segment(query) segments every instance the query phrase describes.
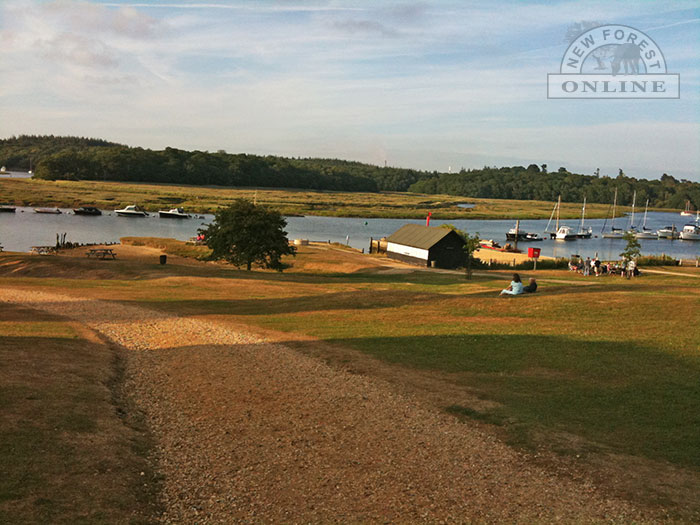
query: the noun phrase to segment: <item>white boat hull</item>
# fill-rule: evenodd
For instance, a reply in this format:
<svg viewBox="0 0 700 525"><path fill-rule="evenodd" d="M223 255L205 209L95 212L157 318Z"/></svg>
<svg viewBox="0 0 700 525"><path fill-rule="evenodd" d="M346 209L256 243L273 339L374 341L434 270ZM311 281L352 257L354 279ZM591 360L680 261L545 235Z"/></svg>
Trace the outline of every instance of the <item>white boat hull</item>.
<svg viewBox="0 0 700 525"><path fill-rule="evenodd" d="M683 231L685 232L681 232L680 236L681 240L683 240L700 241L700 232L687 232Z"/></svg>
<svg viewBox="0 0 700 525"><path fill-rule="evenodd" d="M658 237L657 233L651 232L639 232L634 235L638 239L657 239Z"/></svg>
<svg viewBox="0 0 700 525"><path fill-rule="evenodd" d="M128 211L130 212L120 211L115 211L118 216L131 217L145 217L148 215L144 212L134 212Z"/></svg>

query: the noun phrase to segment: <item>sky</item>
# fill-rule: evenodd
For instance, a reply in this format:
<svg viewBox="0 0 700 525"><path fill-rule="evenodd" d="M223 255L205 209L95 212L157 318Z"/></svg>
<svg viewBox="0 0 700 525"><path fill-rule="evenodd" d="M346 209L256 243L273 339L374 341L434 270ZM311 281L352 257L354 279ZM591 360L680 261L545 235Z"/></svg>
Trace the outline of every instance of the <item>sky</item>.
<svg viewBox="0 0 700 525"><path fill-rule="evenodd" d="M563 166L574 172L617 175L619 169L633 177L658 178L664 173L700 182L700 4L695 0L636 1L576 0L547 2L491 0L380 1L320 0L251 1L223 0L0 0L0 138L23 134L85 135L152 149L175 148L305 157L331 157L401 167L443 171L506 165L547 164L550 170ZM547 73L557 73L568 43L565 37L570 25L584 21L628 25L647 33L664 53L669 73L680 73L681 97L675 100L547 100Z"/></svg>

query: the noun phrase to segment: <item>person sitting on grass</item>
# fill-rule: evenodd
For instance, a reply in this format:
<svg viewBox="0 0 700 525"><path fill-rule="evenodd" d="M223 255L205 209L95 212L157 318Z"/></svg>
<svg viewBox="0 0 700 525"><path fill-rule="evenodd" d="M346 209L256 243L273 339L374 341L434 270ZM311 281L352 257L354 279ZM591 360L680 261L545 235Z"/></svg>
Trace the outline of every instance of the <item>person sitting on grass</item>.
<svg viewBox="0 0 700 525"><path fill-rule="evenodd" d="M523 287L523 292L526 293L535 293L537 289L537 285L536 280L535 278L531 278L529 279L529 283L528 285Z"/></svg>
<svg viewBox="0 0 700 525"><path fill-rule="evenodd" d="M515 273L514 272L512 281L509 286L509 287L503 290L500 295L518 295L523 293L523 285L520 278L519 274Z"/></svg>

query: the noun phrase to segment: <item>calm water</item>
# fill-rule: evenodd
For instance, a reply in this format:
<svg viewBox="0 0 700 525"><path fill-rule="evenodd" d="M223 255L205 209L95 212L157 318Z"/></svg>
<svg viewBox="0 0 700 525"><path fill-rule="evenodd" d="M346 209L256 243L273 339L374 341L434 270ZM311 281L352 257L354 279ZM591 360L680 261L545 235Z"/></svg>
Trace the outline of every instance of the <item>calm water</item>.
<svg viewBox="0 0 700 525"><path fill-rule="evenodd" d="M29 251L32 245L55 245L57 233L67 233L67 240L82 243L118 242L120 237L131 236L169 237L185 241L196 235L197 229L214 219L210 214L188 220L160 219L157 214L146 218L117 217L113 211L105 211L104 215L96 217L75 216L70 209L59 215L37 214L30 208L17 207L17 213L0 213L0 243L8 251ZM288 218L287 232L290 239L301 238L317 241L347 242L351 247L368 250L370 236L376 239L389 235L407 223L425 224L425 220L341 218L308 216ZM626 243L618 239L604 239L599 236L604 220L585 221L598 237L586 240L562 241L546 240L534 243L520 243L521 249L530 246L542 248L542 255L567 257L574 253L592 257L597 253L602 259L616 259ZM515 225L515 220L460 220L446 221L432 220L431 225L438 225L448 222L469 233L479 233L482 239L493 239L504 245L506 232ZM661 240L640 240L643 254L666 254L674 257L693 258L700 256L700 242ZM655 213L648 213L647 227L654 230L674 223L679 230L690 219L675 213ZM521 230L542 233L548 220L525 220L520 223ZM617 227L626 227L629 221L625 219L616 219ZM561 221L577 230L578 220Z"/></svg>

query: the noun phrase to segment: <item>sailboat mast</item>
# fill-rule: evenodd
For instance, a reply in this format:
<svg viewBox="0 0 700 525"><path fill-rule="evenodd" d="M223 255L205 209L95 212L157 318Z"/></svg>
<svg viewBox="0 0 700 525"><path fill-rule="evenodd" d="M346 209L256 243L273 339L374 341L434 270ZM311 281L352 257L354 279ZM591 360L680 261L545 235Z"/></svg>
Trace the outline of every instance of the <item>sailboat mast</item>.
<svg viewBox="0 0 700 525"><path fill-rule="evenodd" d="M559 227L560 215L561 195L558 196L557 207L556 226L556 230L558 233Z"/></svg>
<svg viewBox="0 0 700 525"><path fill-rule="evenodd" d="M629 227L631 229L634 225L634 219L636 200L636 190L634 190L633 197L632 210Z"/></svg>
<svg viewBox="0 0 700 525"><path fill-rule="evenodd" d="M579 230L581 232L583 232L584 226L585 216L586 196L584 196L581 219Z"/></svg>
<svg viewBox="0 0 700 525"><path fill-rule="evenodd" d="M644 218L643 223L642 230L646 230L646 226L648 207L649 199L646 200Z"/></svg>

